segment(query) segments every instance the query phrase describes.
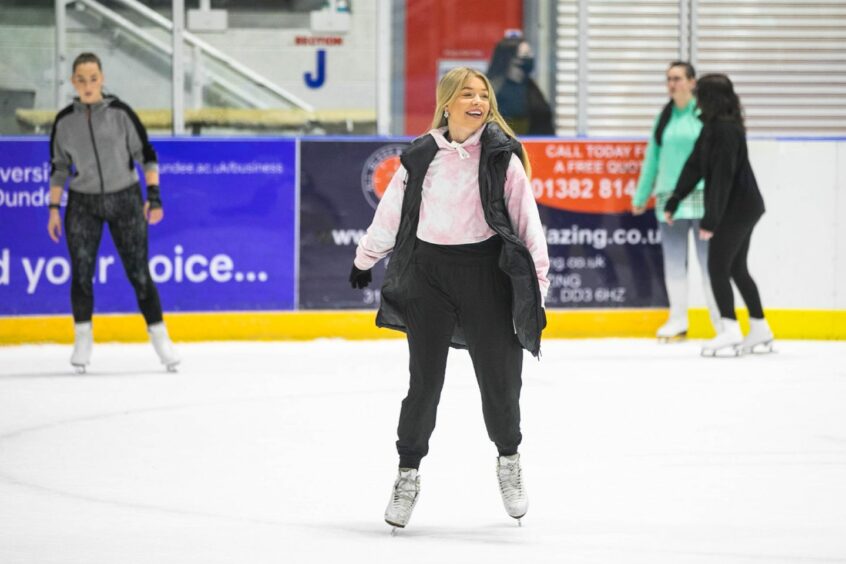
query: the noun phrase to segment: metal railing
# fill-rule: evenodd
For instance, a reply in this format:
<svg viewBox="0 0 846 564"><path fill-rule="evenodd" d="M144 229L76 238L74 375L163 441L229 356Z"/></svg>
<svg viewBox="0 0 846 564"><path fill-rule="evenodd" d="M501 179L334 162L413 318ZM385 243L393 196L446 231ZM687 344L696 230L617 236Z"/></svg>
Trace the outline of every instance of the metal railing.
<svg viewBox="0 0 846 564"><path fill-rule="evenodd" d="M65 76L67 60L66 43L67 7L73 3L83 6L100 17L111 22L129 34L172 58L174 62L174 132L182 132L177 117L184 114L182 95L183 73L180 47L186 43L193 47L193 62L195 66L191 83L193 98L196 104L202 97L202 80L197 79L205 72L205 76L248 106L265 109L270 105L263 99L238 86L220 74L210 69L200 69L201 56L206 56L222 64L244 78L295 108L310 112L314 111L314 107L206 42L192 33L183 29L182 18L178 18L179 26L136 0L115 0L164 30L172 33L174 38L172 46L139 27L125 17L95 0L56 0L56 102L58 107L63 102L67 83ZM180 12L184 9L184 1L174 2L174 9Z"/></svg>

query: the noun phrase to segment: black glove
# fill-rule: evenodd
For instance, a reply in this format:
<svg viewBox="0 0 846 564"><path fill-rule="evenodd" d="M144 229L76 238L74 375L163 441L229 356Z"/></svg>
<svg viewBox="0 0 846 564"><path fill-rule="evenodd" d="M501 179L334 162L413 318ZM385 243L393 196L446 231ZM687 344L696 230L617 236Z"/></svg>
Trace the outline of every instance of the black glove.
<svg viewBox="0 0 846 564"><path fill-rule="evenodd" d="M368 286L372 280L371 270L360 270L353 264L349 279L352 289L362 289Z"/></svg>
<svg viewBox="0 0 846 564"><path fill-rule="evenodd" d="M150 205L150 209L162 208L162 203L160 193L160 187L157 185L151 185L153 184L147 186L147 201Z"/></svg>

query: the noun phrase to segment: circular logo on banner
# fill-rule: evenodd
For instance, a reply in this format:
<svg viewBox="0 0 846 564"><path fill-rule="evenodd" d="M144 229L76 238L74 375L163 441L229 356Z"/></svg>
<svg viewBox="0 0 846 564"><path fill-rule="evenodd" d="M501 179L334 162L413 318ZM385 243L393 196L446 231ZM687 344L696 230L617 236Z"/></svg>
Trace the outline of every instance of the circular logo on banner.
<svg viewBox="0 0 846 564"><path fill-rule="evenodd" d="M366 159L362 170L361 181L362 192L370 205L375 209L385 192L392 178L401 165L400 156L406 146L394 144L381 147Z"/></svg>

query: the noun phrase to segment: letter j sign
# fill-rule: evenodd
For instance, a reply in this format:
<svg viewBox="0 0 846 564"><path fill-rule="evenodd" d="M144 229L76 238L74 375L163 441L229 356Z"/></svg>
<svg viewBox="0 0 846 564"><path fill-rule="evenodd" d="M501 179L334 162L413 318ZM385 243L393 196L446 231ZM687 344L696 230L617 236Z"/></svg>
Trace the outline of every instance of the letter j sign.
<svg viewBox="0 0 846 564"><path fill-rule="evenodd" d="M326 49L318 49L316 54L317 54L316 64L317 66L316 71L304 73L304 79L307 86L312 89L316 89L322 87L326 79Z"/></svg>

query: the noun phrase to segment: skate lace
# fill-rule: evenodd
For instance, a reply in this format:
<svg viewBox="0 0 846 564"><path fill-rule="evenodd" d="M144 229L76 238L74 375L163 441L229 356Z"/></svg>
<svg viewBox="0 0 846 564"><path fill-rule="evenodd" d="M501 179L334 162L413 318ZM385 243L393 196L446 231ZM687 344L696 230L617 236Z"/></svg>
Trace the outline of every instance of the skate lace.
<svg viewBox="0 0 846 564"><path fill-rule="evenodd" d="M510 502L518 500L523 497L522 471L519 461L514 463L509 463L501 464L498 470L498 477L502 494L506 501Z"/></svg>
<svg viewBox="0 0 846 564"><path fill-rule="evenodd" d="M399 477L395 483L393 495L393 502L397 503L401 502L412 503L417 495L418 487L416 479L412 479L404 477Z"/></svg>

